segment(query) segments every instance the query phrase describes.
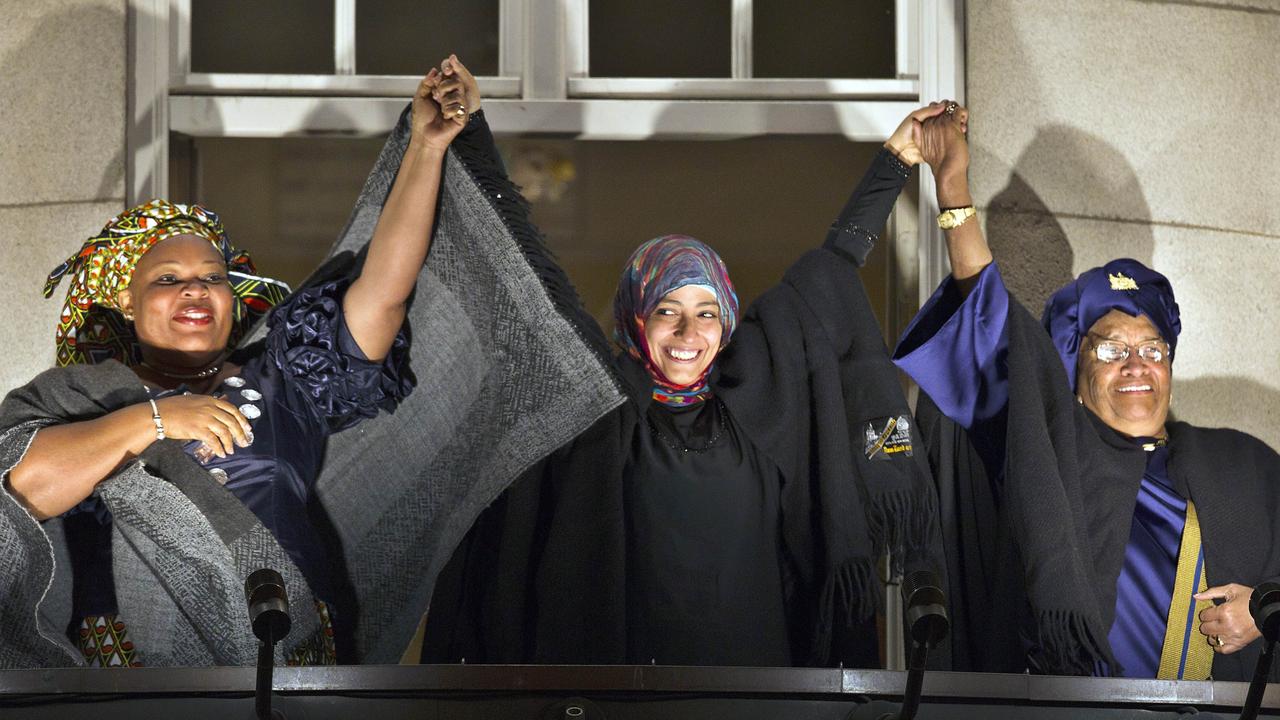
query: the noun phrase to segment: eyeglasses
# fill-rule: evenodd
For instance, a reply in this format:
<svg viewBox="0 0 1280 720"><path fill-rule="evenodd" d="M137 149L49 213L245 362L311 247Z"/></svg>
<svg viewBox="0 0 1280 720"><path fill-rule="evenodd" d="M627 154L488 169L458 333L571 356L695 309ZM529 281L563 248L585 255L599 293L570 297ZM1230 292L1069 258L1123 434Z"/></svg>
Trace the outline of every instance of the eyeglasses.
<svg viewBox="0 0 1280 720"><path fill-rule="evenodd" d="M1123 342L1110 339L1095 340L1094 353L1098 360L1105 363L1122 362L1128 359L1133 347ZM1171 355L1168 344L1161 340L1151 340L1140 343L1136 346L1136 353L1138 357L1145 361L1158 364Z"/></svg>

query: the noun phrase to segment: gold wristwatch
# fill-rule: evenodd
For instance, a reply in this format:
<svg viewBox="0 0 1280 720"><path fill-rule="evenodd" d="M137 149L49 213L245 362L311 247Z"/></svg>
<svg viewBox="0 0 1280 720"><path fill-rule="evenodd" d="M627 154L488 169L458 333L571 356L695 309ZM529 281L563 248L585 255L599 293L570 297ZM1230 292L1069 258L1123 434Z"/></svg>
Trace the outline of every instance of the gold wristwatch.
<svg viewBox="0 0 1280 720"><path fill-rule="evenodd" d="M953 229L963 224L971 218L976 215L976 210L973 205L945 210L937 216L937 223L940 228L946 230Z"/></svg>

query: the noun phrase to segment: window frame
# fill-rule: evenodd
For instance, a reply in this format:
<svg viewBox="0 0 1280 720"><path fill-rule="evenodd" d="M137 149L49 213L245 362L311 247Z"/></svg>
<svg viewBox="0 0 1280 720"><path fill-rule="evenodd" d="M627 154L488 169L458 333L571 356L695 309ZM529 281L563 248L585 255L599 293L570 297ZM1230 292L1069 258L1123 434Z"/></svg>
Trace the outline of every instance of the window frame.
<svg viewBox="0 0 1280 720"><path fill-rule="evenodd" d="M590 78L587 0L499 0L499 75L478 78L492 128L498 133L571 136L581 139L720 139L766 135L840 135L857 142L879 142L890 135L904 115L929 100L944 98L965 102L965 0L895 0L895 79L761 79L752 77L752 0L732 0L731 78ZM417 76L365 75L355 73L355 0L335 0L334 75L295 75L192 73L190 63L191 0L128 0L126 200L130 205L168 194L170 132L196 137L277 137L314 134L373 136L389 132L417 84ZM944 236L934 220L938 212L932 174L919 171L918 203L905 194L892 213L883 243L890 249L886 336L891 341L949 272ZM900 602L889 587L886 624L892 669L904 666Z"/></svg>

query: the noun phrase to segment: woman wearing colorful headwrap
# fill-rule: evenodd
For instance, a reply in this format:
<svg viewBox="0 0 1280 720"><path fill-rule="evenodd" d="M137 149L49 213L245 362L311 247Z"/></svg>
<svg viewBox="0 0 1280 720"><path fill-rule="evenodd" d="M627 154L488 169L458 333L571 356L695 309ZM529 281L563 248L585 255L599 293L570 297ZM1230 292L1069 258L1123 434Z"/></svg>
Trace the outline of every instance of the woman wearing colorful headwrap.
<svg viewBox="0 0 1280 720"><path fill-rule="evenodd" d="M1200 428L1169 419L1174 358L1182 324L1169 279L1133 259L1118 259L1084 273L1050 297L1039 324L1009 295L974 215L967 177L966 110L955 106L948 114L924 122L918 132L921 153L935 174L952 271L906 332L894 356L944 415L968 432L967 440L953 425L930 419L924 398L918 411L931 443L951 575L954 669L1184 679L1248 680L1260 647L1248 607L1252 586L1280 576L1280 456L1258 439L1234 430Z"/></svg>
<svg viewBox="0 0 1280 720"><path fill-rule="evenodd" d="M154 200L115 217L48 278L46 298L65 276L70 282L56 337L58 367L10 394L0 409L5 447L21 450L6 462L5 501L18 501L38 520L62 517L48 532L65 534L73 581L70 633L87 665L118 665L237 662L223 636L239 638L247 632L242 606L228 609L216 567L217 546L245 565L276 555L294 603L294 626L286 654L290 663L331 663L336 659L330 614L338 594L326 550L308 516L308 501L323 458L327 436L394 407L412 388L403 366L408 341L400 326L430 243L445 151L468 120L463 100L474 81L454 57L424 77L413 100L410 142L359 270L347 279L314 283L285 300L287 287L256 275L248 256L232 246L218 216L204 207ZM147 517L148 505L164 506L166 488L147 487L145 473L157 474L182 491L196 507L221 485L255 515L260 526L242 511L178 519ZM172 598L139 597L145 587L121 570L122 554L151 566ZM273 307L265 342L233 352L253 322ZM6 642L35 643L35 638L6 638ZM198 547L206 530L210 548ZM318 617L307 615L313 597ZM254 535L263 526L271 536Z"/></svg>
<svg viewBox="0 0 1280 720"><path fill-rule="evenodd" d="M914 113L877 156L820 249L808 252L742 316L726 266L710 246L684 235L666 235L639 245L622 271L614 304L617 377L629 400L520 479L483 515L441 579L428 616L424 660L442 662L633 663L778 666L879 664L874 612L882 595L875 565L884 552L913 567L927 562L935 515L925 467L913 451L913 424L858 273L918 157L910 138L911 123L943 110L939 105Z"/></svg>

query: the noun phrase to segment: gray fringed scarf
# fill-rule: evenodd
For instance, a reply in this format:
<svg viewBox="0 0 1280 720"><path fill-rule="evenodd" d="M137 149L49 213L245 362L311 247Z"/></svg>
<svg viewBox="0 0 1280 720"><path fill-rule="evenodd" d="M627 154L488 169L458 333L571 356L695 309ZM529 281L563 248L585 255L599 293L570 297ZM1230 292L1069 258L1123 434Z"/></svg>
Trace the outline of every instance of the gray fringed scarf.
<svg viewBox="0 0 1280 720"><path fill-rule="evenodd" d="M344 612L353 617L356 660L393 663L400 657L429 600L437 574L478 513L529 465L575 437L623 400L602 358L603 338L597 337L563 274L550 262L515 190L469 145L463 134L448 154L436 233L408 315L414 338L410 361L418 386L393 415L383 415L331 438L316 496L331 524L346 579ZM257 645L248 628L241 583L249 571L267 565L284 573L294 608L309 607L310 592L297 569L252 514L183 453L177 441L161 441L97 487L114 518L114 568L120 613L149 665L254 664ZM73 665L81 660L62 632L69 617L70 580L58 520L39 523L4 489L0 502L0 583L0 667ZM51 370L9 395L0 408L0 471L7 473L21 458L39 426L93 417L146 399L140 382L123 365L109 364ZM332 253L358 251L369 242L408 141L407 111L387 142ZM314 613L294 611L294 630L278 650L277 660L316 631ZM492 203L481 187L501 189Z"/></svg>

